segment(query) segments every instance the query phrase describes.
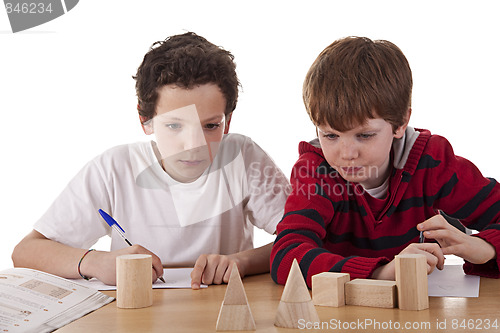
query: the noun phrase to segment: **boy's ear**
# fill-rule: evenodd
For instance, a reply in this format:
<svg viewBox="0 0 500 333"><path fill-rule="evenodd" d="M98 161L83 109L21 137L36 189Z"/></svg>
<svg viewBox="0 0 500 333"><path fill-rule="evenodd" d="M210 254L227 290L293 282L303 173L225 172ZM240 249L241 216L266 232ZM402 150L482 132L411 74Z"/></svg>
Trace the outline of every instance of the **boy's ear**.
<svg viewBox="0 0 500 333"><path fill-rule="evenodd" d="M409 108L406 116L405 123L396 129L394 136L396 138L402 138L404 134L409 123L410 118L411 114L411 108Z"/></svg>
<svg viewBox="0 0 500 333"><path fill-rule="evenodd" d="M152 119L147 119L146 117L139 115L141 125L143 130L146 135L150 135L154 133L153 126L152 126L153 124Z"/></svg>
<svg viewBox="0 0 500 333"><path fill-rule="evenodd" d="M226 116L225 123L224 134L228 134L229 130L229 128L232 116L232 112L230 113Z"/></svg>

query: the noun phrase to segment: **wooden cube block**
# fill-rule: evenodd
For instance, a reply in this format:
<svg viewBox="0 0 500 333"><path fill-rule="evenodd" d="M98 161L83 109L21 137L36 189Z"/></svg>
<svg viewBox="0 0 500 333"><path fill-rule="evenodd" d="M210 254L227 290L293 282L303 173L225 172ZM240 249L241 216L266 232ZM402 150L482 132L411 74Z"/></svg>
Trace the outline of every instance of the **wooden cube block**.
<svg viewBox="0 0 500 333"><path fill-rule="evenodd" d="M312 276L312 296L313 304L319 306L324 306L339 307L345 305L345 290L344 286L346 282L350 281L350 275L346 273L324 272Z"/></svg>
<svg viewBox="0 0 500 333"><path fill-rule="evenodd" d="M353 279L355 280L345 283L345 301L347 305L352 305L376 307L389 308L397 307L398 302L397 295L396 281L365 279Z"/></svg>
<svg viewBox="0 0 500 333"><path fill-rule="evenodd" d="M427 265L426 256L419 254L405 254L395 256L395 267L399 304L399 308L403 310L421 310L429 308L427 272Z"/></svg>

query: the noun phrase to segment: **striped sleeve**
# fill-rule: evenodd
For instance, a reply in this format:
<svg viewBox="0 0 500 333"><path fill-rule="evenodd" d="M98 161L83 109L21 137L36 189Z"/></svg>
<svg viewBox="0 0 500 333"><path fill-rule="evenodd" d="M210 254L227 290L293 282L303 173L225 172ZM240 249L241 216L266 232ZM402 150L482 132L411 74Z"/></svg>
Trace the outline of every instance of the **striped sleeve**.
<svg viewBox="0 0 500 333"><path fill-rule="evenodd" d="M435 164L443 164L438 167L434 168L430 178L437 180L433 183L435 196L434 206L435 210L441 210L451 217L458 219L468 228L479 232L473 236L482 238L496 249L497 257L484 264L474 264L466 262L463 270L468 274L479 275L494 278L499 278L500 256L500 205L500 185L495 179L484 177L480 171L473 163L466 159L455 155L451 146L447 140L438 136L433 136L431 140L441 140L440 144L432 144L440 149L436 151L431 151Z"/></svg>

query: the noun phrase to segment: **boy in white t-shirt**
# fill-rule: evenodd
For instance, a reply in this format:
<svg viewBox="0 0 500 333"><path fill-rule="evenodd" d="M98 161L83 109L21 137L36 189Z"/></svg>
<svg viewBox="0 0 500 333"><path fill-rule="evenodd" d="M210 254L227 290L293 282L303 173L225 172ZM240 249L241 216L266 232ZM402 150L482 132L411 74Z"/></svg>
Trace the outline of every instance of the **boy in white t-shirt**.
<svg viewBox="0 0 500 333"><path fill-rule="evenodd" d="M116 277L115 259L118 255L134 253L152 254L153 260L152 281L163 276L163 267L195 266L192 273L192 288L198 289L201 283L212 284L227 282L231 272L232 262L236 263L242 276L269 271L269 258L272 244L253 249L253 227L257 226L273 234L282 215L289 185L284 175L264 151L249 138L238 134L227 134L232 113L236 106L239 85L232 54L192 32L169 37L165 41L154 43L144 58L135 77L140 121L145 133L155 135L156 140L114 147L93 159L77 174L25 238L15 248L12 257L15 266L28 267L41 270L67 278L96 278L107 284L114 284ZM129 246L100 217L98 209L104 210L116 219L133 245ZM97 240L106 235L112 236L111 251L94 251L90 248Z"/></svg>

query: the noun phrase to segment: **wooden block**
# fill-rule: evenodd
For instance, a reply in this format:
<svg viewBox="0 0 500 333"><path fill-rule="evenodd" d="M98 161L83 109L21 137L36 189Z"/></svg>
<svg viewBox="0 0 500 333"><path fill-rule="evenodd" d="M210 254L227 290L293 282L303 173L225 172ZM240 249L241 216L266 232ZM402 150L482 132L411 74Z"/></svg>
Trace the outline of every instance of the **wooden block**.
<svg viewBox="0 0 500 333"><path fill-rule="evenodd" d="M427 275L427 265L426 256L419 254L405 254L395 256L395 265L396 279L398 294L399 308L403 310L421 310L429 308L428 286Z"/></svg>
<svg viewBox="0 0 500 333"><path fill-rule="evenodd" d="M299 320L312 323L319 322L319 317L312 302L310 294L296 259L294 259L282 295L280 303L278 307L274 325L279 327L288 328L299 328Z"/></svg>
<svg viewBox="0 0 500 333"><path fill-rule="evenodd" d="M339 307L345 305L345 289L344 287L345 283L350 281L350 275L347 273L324 272L314 275L312 278L312 296L313 304L319 306L324 306Z"/></svg>
<svg viewBox="0 0 500 333"><path fill-rule="evenodd" d="M355 280L345 283L345 304L350 305L365 306L387 308L392 308L397 307L397 290L395 281L364 279L353 279Z"/></svg>
<svg viewBox="0 0 500 333"><path fill-rule="evenodd" d="M117 307L122 308L141 308L151 306L153 302L152 283L152 259L151 255L143 254L130 254L116 257L117 291Z"/></svg>
<svg viewBox="0 0 500 333"><path fill-rule="evenodd" d="M243 330L255 330L256 328L255 322L249 306L248 302L241 278L236 264L233 264L231 273L226 290L225 296L221 306L216 326L216 331Z"/></svg>
<svg viewBox="0 0 500 333"><path fill-rule="evenodd" d="M279 304L276 315L274 325L278 327L287 328L299 328L299 324L301 319L305 322L310 323L321 322L312 302L313 301L303 302L298 302L290 303L281 301Z"/></svg>
<svg viewBox="0 0 500 333"><path fill-rule="evenodd" d="M228 283L224 299L223 304L230 305L247 305L248 302L241 278L236 264L234 262L231 273Z"/></svg>
<svg viewBox="0 0 500 333"><path fill-rule="evenodd" d="M290 302L304 302L311 301L311 297L298 263L296 259L294 259L282 294L281 301Z"/></svg>
<svg viewBox="0 0 500 333"><path fill-rule="evenodd" d="M252 330L256 330L256 325L248 304L246 305L228 305L222 304L217 322L216 329L218 331Z"/></svg>

